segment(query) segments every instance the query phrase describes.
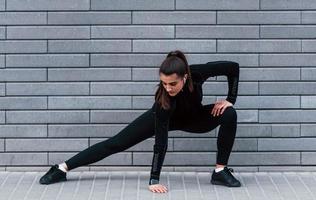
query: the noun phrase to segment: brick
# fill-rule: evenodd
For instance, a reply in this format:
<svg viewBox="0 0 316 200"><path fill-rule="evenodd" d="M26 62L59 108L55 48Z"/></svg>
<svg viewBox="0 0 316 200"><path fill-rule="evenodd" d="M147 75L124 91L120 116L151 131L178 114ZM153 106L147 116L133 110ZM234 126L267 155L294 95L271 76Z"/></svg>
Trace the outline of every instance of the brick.
<svg viewBox="0 0 316 200"><path fill-rule="evenodd" d="M150 83L134 82L133 83L129 82L110 82L104 83L92 82L91 85L91 95L140 95L153 94L155 89L155 84Z"/></svg>
<svg viewBox="0 0 316 200"><path fill-rule="evenodd" d="M0 69L5 67L5 56L4 55L0 55ZM1 30L0 29L0 31L1 31Z"/></svg>
<svg viewBox="0 0 316 200"><path fill-rule="evenodd" d="M133 24L216 24L216 12L212 12L208 11L209 12L181 11L161 11L157 12L153 11L149 12L144 12L134 11L133 14Z"/></svg>
<svg viewBox="0 0 316 200"><path fill-rule="evenodd" d="M300 125L296 124L272 124L272 137L300 137Z"/></svg>
<svg viewBox="0 0 316 200"><path fill-rule="evenodd" d="M237 54L233 53L235 54L187 54L187 58L189 63L191 64L206 63L212 61L217 61L224 60L233 61L239 63L240 66L243 67L249 66L250 67L257 66L259 65L258 54Z"/></svg>
<svg viewBox="0 0 316 200"><path fill-rule="evenodd" d="M6 35L6 30L5 29L7 28L3 27L0 27L0 39L5 39Z"/></svg>
<svg viewBox="0 0 316 200"><path fill-rule="evenodd" d="M47 135L47 126L45 125L0 125L0 137L10 137L8 138L15 137L46 137Z"/></svg>
<svg viewBox="0 0 316 200"><path fill-rule="evenodd" d="M269 95L273 94L282 95L299 95L303 94L306 95L311 94L309 95L314 95L316 91L316 84L313 82L263 82L259 83L259 93L262 95Z"/></svg>
<svg viewBox="0 0 316 200"><path fill-rule="evenodd" d="M129 40L56 40L52 40L48 42L48 52L66 52L64 53L73 52L85 53L96 52L131 52L131 41Z"/></svg>
<svg viewBox="0 0 316 200"><path fill-rule="evenodd" d="M315 56L316 54L260 54L260 66L314 66L316 65Z"/></svg>
<svg viewBox="0 0 316 200"><path fill-rule="evenodd" d="M0 152L4 152L5 148L4 143L4 139L0 139Z"/></svg>
<svg viewBox="0 0 316 200"><path fill-rule="evenodd" d="M36 124L45 123L88 123L89 121L89 111L7 111L6 116L7 119L7 123L38 123Z"/></svg>
<svg viewBox="0 0 316 200"><path fill-rule="evenodd" d="M6 122L5 119L6 121L5 115L5 111L0 111L0 124L4 124Z"/></svg>
<svg viewBox="0 0 316 200"><path fill-rule="evenodd" d="M154 138L151 138L144 140L125 150L123 150L127 152L132 151L153 151L153 147L155 140ZM99 139L95 138L91 138L90 141L90 146L91 146L97 143L110 139L111 138L105 138ZM167 151L173 151L173 139L169 138L168 141L168 147Z"/></svg>
<svg viewBox="0 0 316 200"><path fill-rule="evenodd" d="M7 0L0 0L0 10L5 10L5 1Z"/></svg>
<svg viewBox="0 0 316 200"><path fill-rule="evenodd" d="M254 138L261 137L271 137L272 135L272 129L271 125L267 124L238 124L237 127L236 137L256 137ZM237 117L240 118L240 116Z"/></svg>
<svg viewBox="0 0 316 200"><path fill-rule="evenodd" d="M115 135L120 131L128 125L116 124L93 124L85 125L87 124L66 125L50 125L49 123L48 128L48 137L64 137L62 138L69 137L111 137Z"/></svg>
<svg viewBox="0 0 316 200"><path fill-rule="evenodd" d="M91 123L130 123L133 121L145 112L146 111L141 111L135 110L137 111L129 110L124 110L106 111L92 110L91 113Z"/></svg>
<svg viewBox="0 0 316 200"><path fill-rule="evenodd" d="M11 27L7 27L7 38L10 39L89 39L90 37L90 28L87 26L13 26Z"/></svg>
<svg viewBox="0 0 316 200"><path fill-rule="evenodd" d="M23 167L15 166L8 166L7 168L6 166L6 171L11 172L29 172L34 173L41 172L45 172L49 169L47 167L43 167L31 166L32 167L28 166L21 166Z"/></svg>
<svg viewBox="0 0 316 200"><path fill-rule="evenodd" d="M277 1L269 0L261 0L260 3L260 9L265 10L265 9L272 10L300 10L311 9L315 9L316 7L316 2L312 0L280 0L276 2Z"/></svg>
<svg viewBox="0 0 316 200"><path fill-rule="evenodd" d="M300 12L296 11L281 11L283 12L277 11L219 11L217 14L217 24L300 24L301 17L300 16Z"/></svg>
<svg viewBox="0 0 316 200"><path fill-rule="evenodd" d="M316 12L314 11L301 11L302 13L302 24L315 24L316 20Z"/></svg>
<svg viewBox="0 0 316 200"><path fill-rule="evenodd" d="M17 82L26 81L46 81L47 79L47 70L45 69L0 69L0 81L10 82L13 81Z"/></svg>
<svg viewBox="0 0 316 200"><path fill-rule="evenodd" d="M174 0L160 0L159 2L154 0L91 0L91 10L174 10Z"/></svg>
<svg viewBox="0 0 316 200"><path fill-rule="evenodd" d="M258 150L261 151L315 151L315 138L283 138L279 139L275 138L271 139L267 138L259 138L258 141Z"/></svg>
<svg viewBox="0 0 316 200"><path fill-rule="evenodd" d="M225 1L217 0L213 1L201 0L192 1L188 0L177 0L176 3L176 9L179 10L225 10L229 9L236 10L258 10L259 8L259 0L229 0Z"/></svg>
<svg viewBox="0 0 316 200"><path fill-rule="evenodd" d="M314 96L301 96L301 107L304 108L316 108L316 97Z"/></svg>
<svg viewBox="0 0 316 200"><path fill-rule="evenodd" d="M132 108L135 109L146 109L151 108L152 104L153 106L154 100L154 96L139 96L141 97L137 96L132 96Z"/></svg>
<svg viewBox="0 0 316 200"><path fill-rule="evenodd" d="M316 41L316 40L302 40L302 52L316 52L316 47L315 49Z"/></svg>
<svg viewBox="0 0 316 200"><path fill-rule="evenodd" d="M1 153L0 156L0 165L47 165L47 153Z"/></svg>
<svg viewBox="0 0 316 200"><path fill-rule="evenodd" d="M314 131L316 127L316 124L301 124L301 136L304 137L312 137L316 136L316 132Z"/></svg>
<svg viewBox="0 0 316 200"><path fill-rule="evenodd" d="M306 38L314 38L314 34L316 30L316 26L308 25L303 25L305 26L299 25L270 25L272 26L266 25L262 25L260 28L260 38L280 38L278 39L285 38L297 38L301 39Z"/></svg>
<svg viewBox="0 0 316 200"><path fill-rule="evenodd" d="M240 26L242 25L236 26L222 25L204 26L194 25L196 26L177 25L176 28L176 38L258 38L259 36L259 27L255 26Z"/></svg>
<svg viewBox="0 0 316 200"><path fill-rule="evenodd" d="M89 93L89 83L65 83L59 82L61 83L8 83L7 86L7 95L88 95Z"/></svg>
<svg viewBox="0 0 316 200"><path fill-rule="evenodd" d="M177 138L175 139L174 140L174 151L217 151L217 138L213 139L197 138L189 140L186 138ZM235 141L233 147L233 151L257 151L257 139L235 139Z"/></svg>
<svg viewBox="0 0 316 200"><path fill-rule="evenodd" d="M57 54L41 55L37 55L33 54L35 55L7 55L6 58L6 66L9 67L85 67L89 66L89 55L87 54L67 54L61 55Z"/></svg>
<svg viewBox="0 0 316 200"><path fill-rule="evenodd" d="M298 96L239 96L234 106L238 109L248 109L246 108L255 109L259 109L264 108L268 109L277 108L300 108L300 97ZM224 99L225 97L224 96L219 99Z"/></svg>
<svg viewBox="0 0 316 200"><path fill-rule="evenodd" d="M6 110L17 109L47 109L47 97L3 97L1 98L0 99L0 109Z"/></svg>
<svg viewBox="0 0 316 200"><path fill-rule="evenodd" d="M118 38L127 39L138 38L142 39L151 38L174 38L174 26L166 26L168 25L162 26L134 25L130 25L132 26L92 26L91 29L91 38Z"/></svg>
<svg viewBox="0 0 316 200"><path fill-rule="evenodd" d="M0 96L5 96L5 84L0 84Z"/></svg>
<svg viewBox="0 0 316 200"><path fill-rule="evenodd" d="M302 68L301 71L302 75L301 73L301 80L316 80L315 78L316 72L316 68Z"/></svg>
<svg viewBox="0 0 316 200"><path fill-rule="evenodd" d="M278 111L270 110L259 110L259 122L264 123L281 123L288 122L286 123L292 122L290 123L307 122L314 122L315 116L316 118L316 114L315 110L276 110Z"/></svg>
<svg viewBox="0 0 316 200"><path fill-rule="evenodd" d="M89 10L90 5L89 4L90 0L57 0L53 1L47 0L30 0L26 1L20 0L9 0L11 1L7 1L7 10L28 10L26 11L35 10Z"/></svg>
<svg viewBox="0 0 316 200"><path fill-rule="evenodd" d="M300 68L290 68L292 69L286 68L268 68L264 67L266 68L251 68L241 69L240 71L240 75L239 80L242 81L256 81L254 80L263 81L270 81L283 80L287 81L294 80L300 80ZM224 80L228 79L227 78L223 76L220 77Z"/></svg>
<svg viewBox="0 0 316 200"><path fill-rule="evenodd" d="M158 81L160 80L159 75L159 68L155 67L156 68L132 68L132 80L139 81L139 80L146 81ZM157 83L158 85L158 82Z"/></svg>
<svg viewBox="0 0 316 200"><path fill-rule="evenodd" d="M75 68L71 69L48 69L48 80L51 81L116 81L131 80L131 69L129 68L104 68L98 69L100 68L78 69Z"/></svg>
<svg viewBox="0 0 316 200"><path fill-rule="evenodd" d="M238 110L237 113L238 113L237 116L238 116L237 121L238 123L245 122L258 122L258 110Z"/></svg>
<svg viewBox="0 0 316 200"><path fill-rule="evenodd" d="M202 53L211 52L216 52L216 41L214 40L133 40L133 52L144 52L142 53L151 52L163 52L167 53L172 49L178 49L185 52L204 52Z"/></svg>
<svg viewBox="0 0 316 200"><path fill-rule="evenodd" d="M236 152L231 154L230 161L229 160L230 165L299 165L300 163L300 153L298 152Z"/></svg>
<svg viewBox="0 0 316 200"><path fill-rule="evenodd" d="M43 12L4 12L0 13L0 25L24 25L22 24L38 25L47 24L47 20L46 22L47 17L47 13Z"/></svg>
<svg viewBox="0 0 316 200"><path fill-rule="evenodd" d="M245 52L254 53L258 52L259 53L280 52L284 53L289 52L301 52L301 41L299 40L259 40L261 41L255 40L217 40L217 51L220 52Z"/></svg>
<svg viewBox="0 0 316 200"><path fill-rule="evenodd" d="M225 82L208 82L204 83L202 87L204 96L205 95L227 95L228 91L228 85L227 81ZM254 94L258 94L258 82L240 82L238 88L238 94L241 95L241 94L245 95Z"/></svg>
<svg viewBox="0 0 316 200"><path fill-rule="evenodd" d="M47 51L47 42L45 41L15 41L9 40L11 41L0 41L0 53L46 53Z"/></svg>
<svg viewBox="0 0 316 200"><path fill-rule="evenodd" d="M88 148L88 139L66 139L62 138L64 139L6 139L6 151L29 151L33 152L42 151L79 151L84 148Z"/></svg>
<svg viewBox="0 0 316 200"><path fill-rule="evenodd" d="M48 97L48 109L126 109L131 108L131 97L111 97L113 96L105 97L96 97L91 96L87 97Z"/></svg>
<svg viewBox="0 0 316 200"><path fill-rule="evenodd" d="M102 66L112 66L110 67L119 66L159 66L163 60L165 56L166 55L162 55L154 54L156 55L149 54L145 56L144 55L136 54L91 54L91 66L101 67Z"/></svg>
<svg viewBox="0 0 316 200"><path fill-rule="evenodd" d="M218 135L216 135L218 131L217 128L210 131L203 133L204 134L198 133L188 132L181 130L174 130L170 131L169 129L168 136L170 138L188 138L186 137L195 138L213 138L217 136Z"/></svg>
<svg viewBox="0 0 316 200"><path fill-rule="evenodd" d="M132 153L130 152L122 152L114 154L113 154L97 162L93 163L92 162L89 166L108 165L132 165ZM49 153L49 160L48 164L51 165L58 163L64 162L65 160L69 159L77 154L78 153Z"/></svg>
<svg viewBox="0 0 316 200"><path fill-rule="evenodd" d="M169 152L167 153L166 153L163 165L166 166L170 166L179 165L183 166L184 165L209 165L216 162L216 153L202 152ZM133 155L133 164L136 165L151 165L153 154L152 152L148 153L142 152L134 152Z"/></svg>
<svg viewBox="0 0 316 200"><path fill-rule="evenodd" d="M92 24L98 24L102 25L107 24L131 24L131 13L129 12L93 12L90 11L86 12L49 12L48 15L48 24L83 24L87 25Z"/></svg>
<svg viewBox="0 0 316 200"><path fill-rule="evenodd" d="M315 165L316 163L316 152L302 152L302 159L301 164L304 165Z"/></svg>

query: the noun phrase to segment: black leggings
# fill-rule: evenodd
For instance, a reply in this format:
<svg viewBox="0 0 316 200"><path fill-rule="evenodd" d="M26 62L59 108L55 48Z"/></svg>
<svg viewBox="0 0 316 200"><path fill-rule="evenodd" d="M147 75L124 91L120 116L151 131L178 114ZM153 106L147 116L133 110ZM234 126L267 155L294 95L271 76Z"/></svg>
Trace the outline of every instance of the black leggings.
<svg viewBox="0 0 316 200"><path fill-rule="evenodd" d="M96 162L105 158L115 153L123 151L150 137L154 136L154 118L153 109L151 108L142 114L114 136L103 141L95 144L78 153L66 161L65 162L69 170ZM181 130L194 133L203 133L208 132L214 129L220 124L217 142L217 153L216 164L227 165L228 160L234 143L237 125L237 115L236 110L232 107L227 107L222 115L216 116L215 117L210 113L215 104L207 104L209 105L204 105L198 116L194 116L185 123L181 120L177 119L172 115L169 122L169 131L176 130ZM191 116L185 116L187 119Z"/></svg>

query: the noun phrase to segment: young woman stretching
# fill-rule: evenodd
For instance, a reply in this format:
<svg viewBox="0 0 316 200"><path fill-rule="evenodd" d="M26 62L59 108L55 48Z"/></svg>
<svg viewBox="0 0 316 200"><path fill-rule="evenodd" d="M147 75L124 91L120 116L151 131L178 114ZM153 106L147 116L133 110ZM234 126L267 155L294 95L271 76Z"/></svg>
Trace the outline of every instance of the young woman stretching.
<svg viewBox="0 0 316 200"><path fill-rule="evenodd" d="M237 114L233 106L236 100L237 96L239 77L239 64L235 62L225 61L221 61L209 62L205 64L195 64L189 66L185 56L180 50L170 52L162 63L159 70L160 81L159 86L155 94L155 100L153 106L133 121L116 135L106 140L93 145L82 151L77 154L63 163L54 165L50 169L39 181L42 184L49 184L61 181L66 181L66 172L78 167L96 162L111 155L125 150L155 135L155 142L153 148L153 156L149 184L150 191L155 192L167 192L167 187L159 183L160 174L168 144L168 131L177 130L181 130L194 133L203 133L211 131L220 125L217 141L217 153L215 170L212 171L211 184L223 185L231 187L238 187L242 184L232 175L233 169L226 166L234 143L237 125ZM213 104L201 105L203 95L202 90L202 85L209 77L221 75L227 76L228 84L228 94L226 99L218 101Z"/></svg>

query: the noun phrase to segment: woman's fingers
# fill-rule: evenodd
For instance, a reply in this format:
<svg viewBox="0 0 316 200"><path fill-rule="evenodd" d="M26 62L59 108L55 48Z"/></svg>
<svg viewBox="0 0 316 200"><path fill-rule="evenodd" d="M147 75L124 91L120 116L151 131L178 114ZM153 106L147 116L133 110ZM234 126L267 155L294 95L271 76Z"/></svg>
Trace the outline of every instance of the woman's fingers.
<svg viewBox="0 0 316 200"><path fill-rule="evenodd" d="M218 116L224 113L224 112L227 107L232 105L232 104L225 100L224 101L220 101L216 102L211 112L211 113L214 117L217 116Z"/></svg>
<svg viewBox="0 0 316 200"><path fill-rule="evenodd" d="M156 185L150 185L149 188L152 192L163 193L167 192L167 187L163 186L165 185L158 184L154 184Z"/></svg>

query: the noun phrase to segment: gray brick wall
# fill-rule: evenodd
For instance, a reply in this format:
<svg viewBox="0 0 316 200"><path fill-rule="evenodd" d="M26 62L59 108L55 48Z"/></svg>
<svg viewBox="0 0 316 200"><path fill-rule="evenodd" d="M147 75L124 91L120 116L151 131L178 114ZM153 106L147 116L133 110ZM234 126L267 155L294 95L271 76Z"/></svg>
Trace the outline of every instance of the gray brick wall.
<svg viewBox="0 0 316 200"><path fill-rule="evenodd" d="M112 137L152 106L155 89L159 79L157 72L159 65L170 50L179 49L185 52L190 64L202 63L219 60L230 60L240 63L239 95L235 105L238 115L238 124L236 141L228 165L254 169L284 166L293 167L316 165L316 39L316 0L216 0L212 1L204 0L59 0L0 0L0 167L45 167L65 160L91 145ZM218 128L208 133L198 134L175 131L169 132L169 147L165 162L165 167L190 167L211 168L216 162L216 139ZM149 166L151 162L154 138L150 138L130 148L91 165L91 169L98 166ZM227 81L225 76L210 78L203 86L204 96L202 104L214 103L218 99L225 98L227 93Z"/></svg>

